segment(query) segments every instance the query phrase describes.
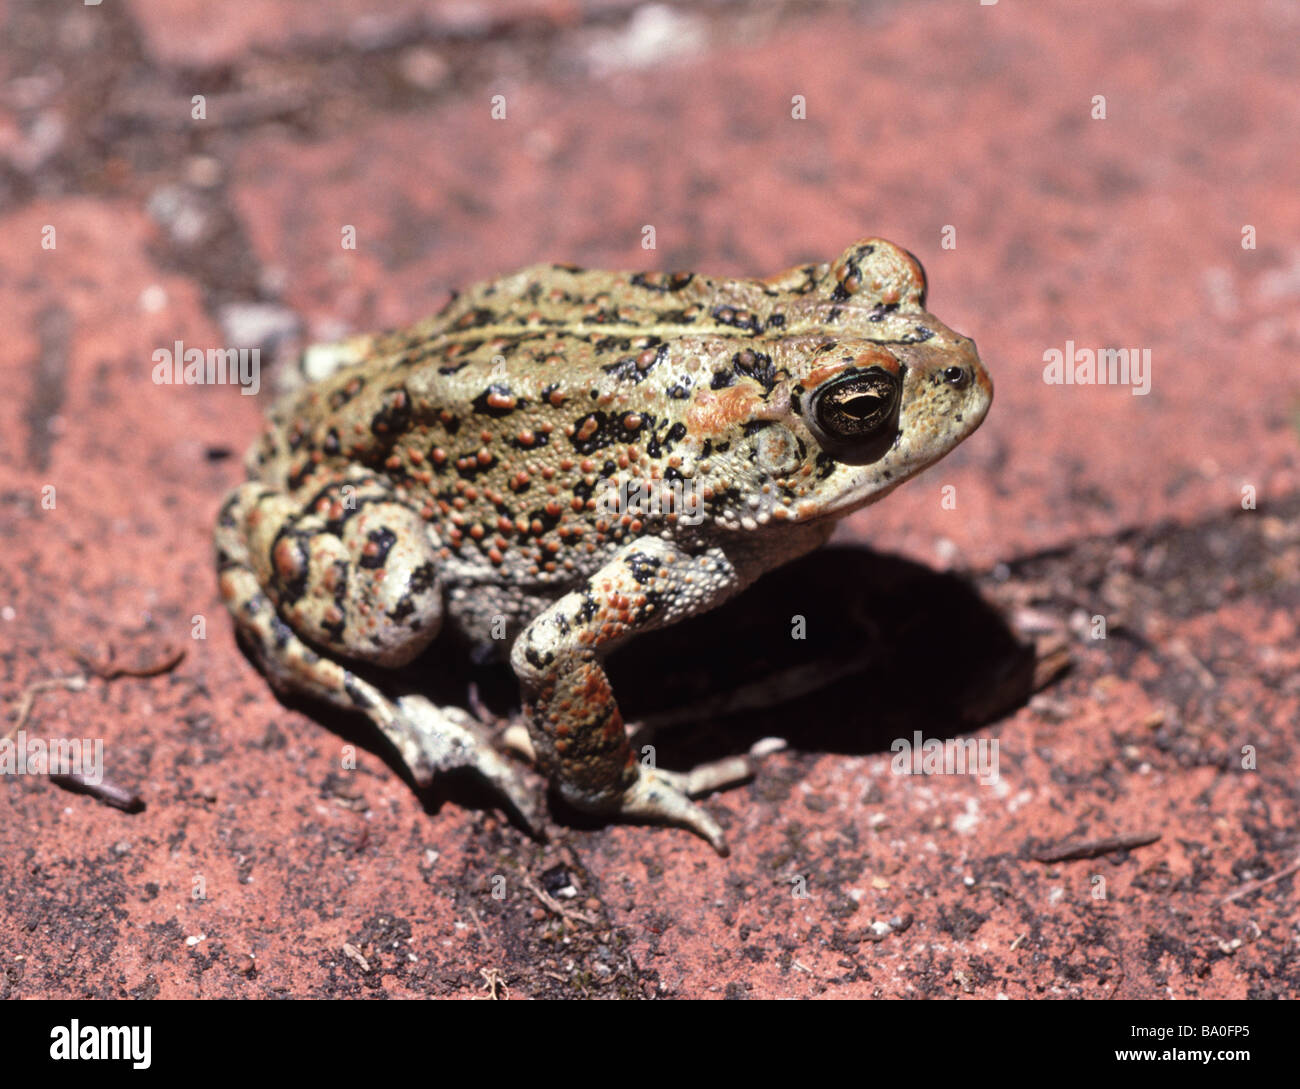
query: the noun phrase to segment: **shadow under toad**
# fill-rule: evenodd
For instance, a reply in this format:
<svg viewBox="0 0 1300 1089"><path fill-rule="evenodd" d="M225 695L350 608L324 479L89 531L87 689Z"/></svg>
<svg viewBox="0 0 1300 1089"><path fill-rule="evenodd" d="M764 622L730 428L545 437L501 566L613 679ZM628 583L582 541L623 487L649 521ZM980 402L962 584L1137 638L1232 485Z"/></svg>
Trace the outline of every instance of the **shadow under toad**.
<svg viewBox="0 0 1300 1089"><path fill-rule="evenodd" d="M643 725L635 743L655 745L655 763L678 770L743 752L762 737L781 736L794 751L863 754L887 752L897 738L952 738L1000 718L1025 702L1031 693L1035 656L966 579L862 548L832 547L814 552L770 573L732 600L698 617L635 638L609 656L606 665L626 721ZM518 689L507 664L477 663L452 632L444 632L416 663L378 683L387 690L421 691L436 703L463 705L471 682L486 707L503 718L518 714ZM282 703L307 712L346 740L380 756L409 782L409 775L364 718L291 697ZM438 776L421 800L433 812L445 801L472 808L500 808L504 801L471 774L454 772ZM572 809L552 795L551 813L567 826L592 828L607 822Z"/></svg>

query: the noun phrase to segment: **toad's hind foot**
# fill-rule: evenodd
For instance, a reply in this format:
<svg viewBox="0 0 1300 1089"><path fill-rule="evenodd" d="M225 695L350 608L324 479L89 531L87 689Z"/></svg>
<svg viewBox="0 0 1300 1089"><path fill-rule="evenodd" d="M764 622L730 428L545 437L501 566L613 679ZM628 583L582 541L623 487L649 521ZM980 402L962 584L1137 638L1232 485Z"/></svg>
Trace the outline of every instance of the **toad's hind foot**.
<svg viewBox="0 0 1300 1089"><path fill-rule="evenodd" d="M540 791L530 790L516 768L492 747L488 730L467 713L455 708L440 708L416 694L394 701L373 683L301 638L300 628L311 628L310 619L286 608L289 619L281 616L256 569L248 531L249 513L270 510L281 498L273 489L249 483L236 489L226 504L218 523L217 544L221 593L233 615L239 633L273 686L282 694L311 697L348 711L364 713L389 741L419 787L428 786L437 772L463 766L474 770L506 797L533 834L541 834ZM424 646L436 631L440 614L435 585L410 586L398 586L396 605L405 616L403 623L370 626L370 645L359 647L380 662L407 660ZM365 595L387 590L384 581L375 577L378 568L361 563L337 586L354 588L359 597L356 616L373 619L380 610L376 601L365 601ZM376 512L383 505L381 496L364 508ZM293 601L310 603L311 596L301 592ZM389 550L390 559L397 554L396 546Z"/></svg>
<svg viewBox="0 0 1300 1089"><path fill-rule="evenodd" d="M381 728L397 747L418 785L427 786L436 772L462 768L472 769L509 801L532 834L544 839L544 824L537 793L526 784L516 767L495 750L485 735L486 729L472 716L458 707L438 707L423 696L413 694L399 698L393 706L393 718Z"/></svg>

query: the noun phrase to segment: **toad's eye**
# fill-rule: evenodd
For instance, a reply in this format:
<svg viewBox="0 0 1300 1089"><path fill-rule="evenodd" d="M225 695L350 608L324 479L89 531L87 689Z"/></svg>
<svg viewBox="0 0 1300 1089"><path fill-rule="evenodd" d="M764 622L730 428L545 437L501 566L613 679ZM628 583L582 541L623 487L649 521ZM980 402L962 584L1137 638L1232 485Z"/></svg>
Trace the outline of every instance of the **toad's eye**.
<svg viewBox="0 0 1300 1089"><path fill-rule="evenodd" d="M970 383L971 377L969 370L965 367L955 366L946 367L942 373L943 380L949 385L956 389L963 389Z"/></svg>
<svg viewBox="0 0 1300 1089"><path fill-rule="evenodd" d="M834 443L855 442L871 438L894 419L901 384L898 376L880 367L871 367L866 370L852 373L827 383L816 392L811 404L812 416L818 428Z"/></svg>

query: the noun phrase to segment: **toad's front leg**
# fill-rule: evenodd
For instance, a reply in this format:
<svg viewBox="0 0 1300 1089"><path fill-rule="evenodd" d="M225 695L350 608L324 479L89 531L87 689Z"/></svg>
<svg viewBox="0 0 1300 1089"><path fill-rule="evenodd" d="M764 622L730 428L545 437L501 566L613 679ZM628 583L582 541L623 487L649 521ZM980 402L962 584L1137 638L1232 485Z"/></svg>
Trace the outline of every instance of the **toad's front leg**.
<svg viewBox="0 0 1300 1089"><path fill-rule="evenodd" d="M672 623L711 608L741 588L735 568L719 548L692 556L659 538L646 537L624 546L579 589L565 595L530 623L514 643L511 660L523 692L524 710L538 764L564 799L580 809L637 820L658 819L685 825L708 840L722 854L728 853L725 838L717 822L688 796L724 785L716 775L671 773L638 763L629 745L622 717L602 663L604 655L630 636Z"/></svg>

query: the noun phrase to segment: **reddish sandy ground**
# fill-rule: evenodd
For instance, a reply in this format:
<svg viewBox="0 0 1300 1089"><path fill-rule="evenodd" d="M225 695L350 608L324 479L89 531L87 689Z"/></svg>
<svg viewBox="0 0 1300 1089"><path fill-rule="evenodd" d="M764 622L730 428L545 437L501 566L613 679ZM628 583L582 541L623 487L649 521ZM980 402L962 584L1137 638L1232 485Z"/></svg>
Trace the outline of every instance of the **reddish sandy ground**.
<svg viewBox="0 0 1300 1089"><path fill-rule="evenodd" d="M22 726L28 736L103 738L107 775L144 799L144 812L124 813L37 776L0 776L0 996L659 996L1294 997L1300 989L1295 881L1300 702L1300 201L1296 188L1300 14L1280 2L713 4L639 10L621 0L485 3L276 0L70 5L0 2L0 381L0 693L9 730L31 685L86 674L84 687L37 690ZM215 591L209 529L259 424L265 398L150 381L155 348L286 343L415 320L438 307L452 287L541 260L757 275L837 252L864 233L899 241L926 263L933 311L977 340L998 387L988 423L944 464L844 525L838 542L904 555L920 568L848 553L839 581L815 566L751 600L735 656L796 610L832 629L856 593L869 623L822 648L866 647L868 663L820 694L724 721L701 703L694 729L662 733L661 760L672 767L778 732L791 742L747 785L707 799L734 845L727 860L681 830L592 823L555 808L551 842L534 843L482 795L455 784L419 797L365 730L279 703L237 646ZM1000 781L891 774L890 739L912 733L999 741ZM1044 384L1044 352L1076 346L1150 348L1151 391ZM632 657L619 692L691 707L691 677L716 665L682 635L674 664ZM1030 698L1004 622L1068 668ZM76 655L105 656L139 667L184 646L181 664L157 676L94 677ZM1120 836L1154 841L1078 860L1039 861L1050 846ZM340 769L342 746L361 741L357 770Z"/></svg>

